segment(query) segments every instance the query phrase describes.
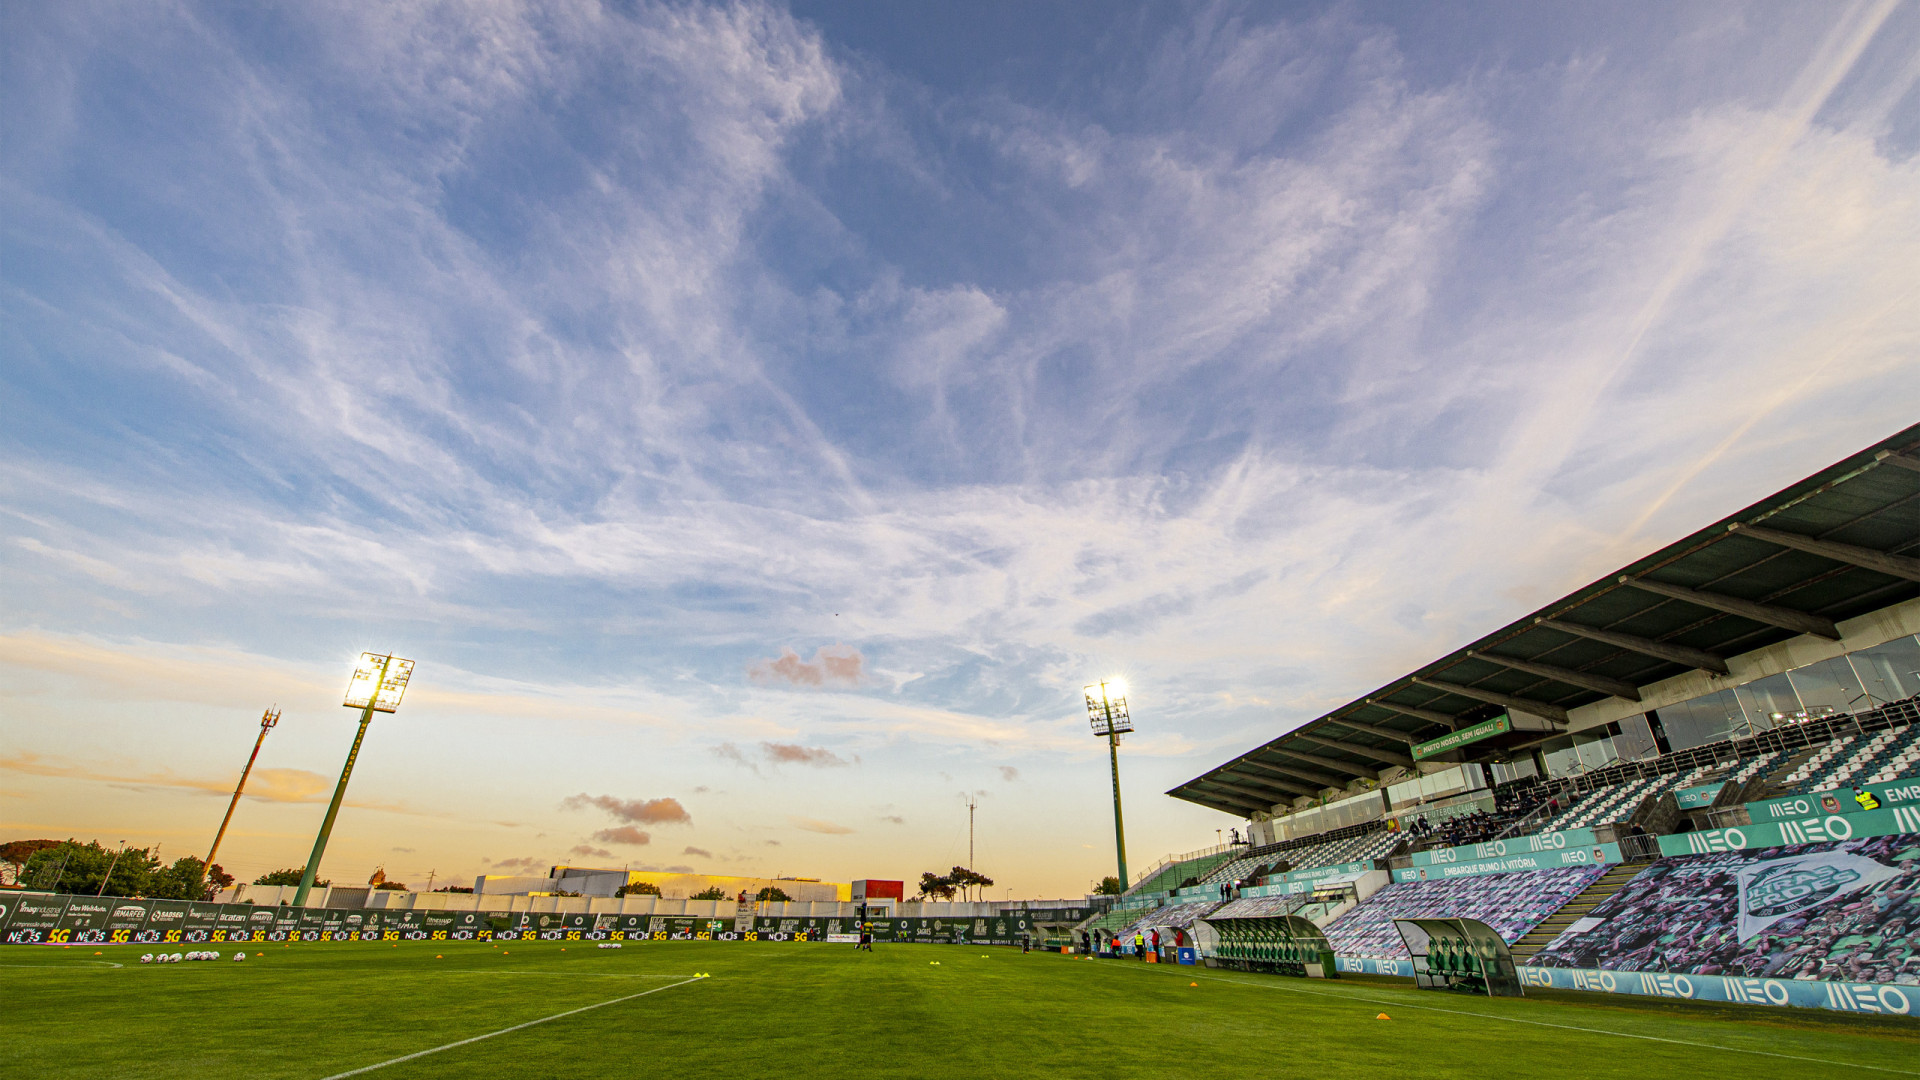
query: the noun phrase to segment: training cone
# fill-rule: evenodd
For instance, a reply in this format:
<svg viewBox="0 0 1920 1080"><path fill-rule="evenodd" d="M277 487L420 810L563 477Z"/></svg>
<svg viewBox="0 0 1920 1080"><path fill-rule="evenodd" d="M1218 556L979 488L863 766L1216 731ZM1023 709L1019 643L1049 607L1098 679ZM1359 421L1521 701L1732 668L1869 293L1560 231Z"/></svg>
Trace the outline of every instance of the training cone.
<svg viewBox="0 0 1920 1080"><path fill-rule="evenodd" d="M1196 987L1198 986L1197 982L1190 982L1190 987Z"/></svg>
<svg viewBox="0 0 1920 1080"><path fill-rule="evenodd" d="M444 958L442 954L436 954L436 959Z"/></svg>
<svg viewBox="0 0 1920 1080"><path fill-rule="evenodd" d="M1390 1016L1384 1012L1377 1014L1376 1019L1381 1020L1390 1020Z"/></svg>

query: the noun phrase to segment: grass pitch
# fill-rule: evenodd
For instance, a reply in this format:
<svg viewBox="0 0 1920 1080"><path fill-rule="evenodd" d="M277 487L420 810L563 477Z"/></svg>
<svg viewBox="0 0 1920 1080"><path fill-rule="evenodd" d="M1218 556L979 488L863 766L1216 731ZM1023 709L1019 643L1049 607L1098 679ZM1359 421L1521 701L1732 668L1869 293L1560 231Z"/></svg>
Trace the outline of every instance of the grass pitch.
<svg viewBox="0 0 1920 1080"><path fill-rule="evenodd" d="M1325 982L977 947L894 945L869 954L824 944L637 942L609 951L587 942L408 942L238 946L250 959L141 966L141 946L12 947L0 952L0 1010L8 1034L7 1073L27 1077L252 1077L314 1080L351 1074L377 1079L486 1076L813 1077L954 1075L985 1080L1020 1077L1474 1077L1791 1077L1920 1075L1920 1021L1550 992L1499 1001L1436 993L1378 980Z"/></svg>

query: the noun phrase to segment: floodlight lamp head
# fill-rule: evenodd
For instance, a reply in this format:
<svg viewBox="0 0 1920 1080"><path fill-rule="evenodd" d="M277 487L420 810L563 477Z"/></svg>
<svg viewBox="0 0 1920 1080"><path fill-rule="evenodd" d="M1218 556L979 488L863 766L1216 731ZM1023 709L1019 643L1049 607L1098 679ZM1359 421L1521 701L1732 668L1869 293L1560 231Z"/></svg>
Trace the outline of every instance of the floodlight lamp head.
<svg viewBox="0 0 1920 1080"><path fill-rule="evenodd" d="M1096 737L1107 737L1133 731L1128 712L1127 702L1123 694L1114 692L1114 682L1093 684L1084 688L1090 724Z"/></svg>
<svg viewBox="0 0 1920 1080"><path fill-rule="evenodd" d="M275 727L280 720L281 712L276 708L270 708L264 712L260 722L263 729L269 730Z"/></svg>
<svg viewBox="0 0 1920 1080"><path fill-rule="evenodd" d="M415 662L392 655L362 653L357 663L343 705L349 708L365 709L371 707L373 711L391 713L396 712L409 680Z"/></svg>

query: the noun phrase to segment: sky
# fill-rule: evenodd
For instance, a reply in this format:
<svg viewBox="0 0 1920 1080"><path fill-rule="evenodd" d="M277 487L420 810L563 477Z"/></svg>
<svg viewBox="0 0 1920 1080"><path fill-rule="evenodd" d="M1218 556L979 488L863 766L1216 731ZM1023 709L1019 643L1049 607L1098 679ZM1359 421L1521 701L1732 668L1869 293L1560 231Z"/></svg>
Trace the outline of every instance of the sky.
<svg viewBox="0 0 1920 1080"><path fill-rule="evenodd" d="M401 710L375 718L321 873L345 884L385 871L416 886L572 864L756 875L906 879L968 861L968 798L991 896L1078 897L1114 866L1106 749L1088 731L1080 686L1124 676L1138 732L1121 749L1130 867L1210 844L1237 820L1165 797L1166 789L1909 424L1920 409L1920 4L542 3L70 4L0 6L0 839L70 836L203 855L267 706L281 709L220 857L241 879L304 862L357 718L340 704L357 654L392 651L418 664Z"/></svg>

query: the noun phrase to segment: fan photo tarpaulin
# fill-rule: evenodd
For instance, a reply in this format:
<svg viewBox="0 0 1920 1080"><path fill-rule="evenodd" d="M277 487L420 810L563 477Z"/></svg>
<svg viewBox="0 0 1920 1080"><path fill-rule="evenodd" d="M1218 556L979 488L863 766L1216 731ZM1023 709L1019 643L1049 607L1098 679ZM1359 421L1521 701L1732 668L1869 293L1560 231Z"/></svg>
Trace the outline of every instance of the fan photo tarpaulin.
<svg viewBox="0 0 1920 1080"><path fill-rule="evenodd" d="M1868 857L1837 850L1756 862L1737 871L1739 912L1738 937L1744 942L1781 919L1808 911L1898 876L1900 872Z"/></svg>

